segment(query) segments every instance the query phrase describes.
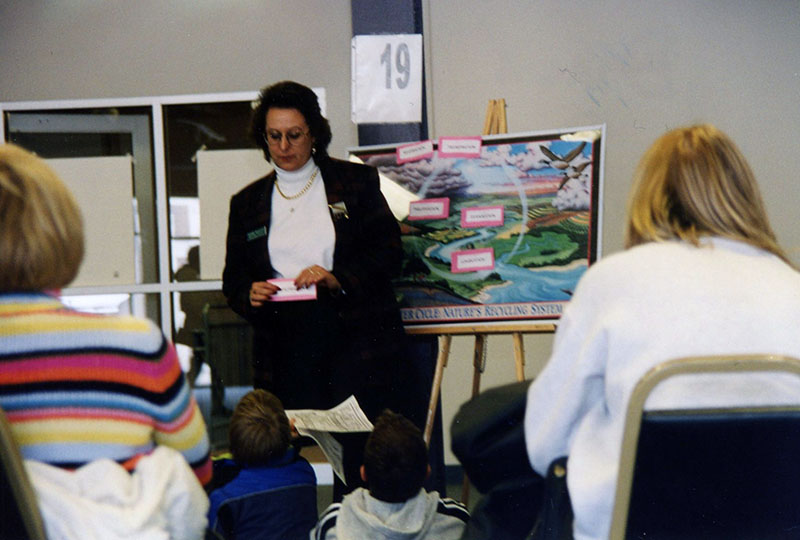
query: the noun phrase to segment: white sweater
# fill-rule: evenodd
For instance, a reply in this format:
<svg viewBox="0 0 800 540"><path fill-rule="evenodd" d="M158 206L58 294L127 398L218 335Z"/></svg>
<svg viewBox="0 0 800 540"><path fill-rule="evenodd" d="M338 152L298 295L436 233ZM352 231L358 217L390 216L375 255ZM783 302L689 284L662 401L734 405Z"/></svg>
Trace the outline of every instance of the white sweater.
<svg viewBox="0 0 800 540"><path fill-rule="evenodd" d="M291 196L300 192L311 176L317 170L317 175L308 191L301 196L290 200L283 198L275 186L272 193L272 206L268 245L271 263L277 274L273 277L295 278L303 269L316 264L328 270L332 270L335 241L335 229L329 212L324 180L312 158L303 167L295 171L288 171L275 167L277 175L277 182L285 193Z"/></svg>
<svg viewBox="0 0 800 540"><path fill-rule="evenodd" d="M25 459L25 466L37 496L48 538L64 540L120 540L136 538L143 540L202 540L207 523L208 498L192 470L181 454L171 448L162 445L139 460L131 474L115 462L108 459L97 460L71 471L40 462Z"/></svg>
<svg viewBox="0 0 800 540"><path fill-rule="evenodd" d="M680 242L650 243L605 258L590 268L579 283L559 323L550 360L529 390L525 421L525 434L530 463L542 475L551 461L560 456L569 455L568 487L575 516L575 539L606 538L609 534L626 408L634 385L648 369L666 360L686 356L745 353L771 353L800 357L800 274L776 257L740 242L715 238L699 248ZM674 408L734 404L800 403L800 383L790 375L698 375L694 380L662 385L646 404L648 409Z"/></svg>

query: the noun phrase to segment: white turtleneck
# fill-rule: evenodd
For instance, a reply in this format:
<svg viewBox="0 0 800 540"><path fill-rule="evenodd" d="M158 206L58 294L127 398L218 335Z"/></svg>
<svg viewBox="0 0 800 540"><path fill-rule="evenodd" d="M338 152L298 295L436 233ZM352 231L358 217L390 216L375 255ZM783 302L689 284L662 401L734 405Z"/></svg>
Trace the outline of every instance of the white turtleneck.
<svg viewBox="0 0 800 540"><path fill-rule="evenodd" d="M286 200L275 187L272 192L272 208L268 246L271 261L277 277L294 278L305 268L317 264L330 271L333 266L333 255L335 240L334 226L327 205L327 198L321 172L317 173L310 188L298 198ZM303 167L294 171L287 171L275 166L277 176L276 183L284 194L290 197L302 191L312 175L318 168L312 158Z"/></svg>

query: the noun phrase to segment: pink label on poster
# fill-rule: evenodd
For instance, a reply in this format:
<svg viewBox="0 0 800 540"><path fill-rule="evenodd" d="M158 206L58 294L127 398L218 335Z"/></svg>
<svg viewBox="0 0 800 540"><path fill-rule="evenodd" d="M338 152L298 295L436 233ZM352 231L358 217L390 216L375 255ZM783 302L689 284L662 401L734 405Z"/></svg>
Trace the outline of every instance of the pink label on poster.
<svg viewBox="0 0 800 540"><path fill-rule="evenodd" d="M408 220L417 220L446 219L449 215L449 198L436 198L432 199L426 199L410 202Z"/></svg>
<svg viewBox="0 0 800 540"><path fill-rule="evenodd" d="M473 207L469 208L462 208L461 217L461 228L468 228L500 226L504 224L504 207L499 205L497 206Z"/></svg>
<svg viewBox="0 0 800 540"><path fill-rule="evenodd" d="M438 153L439 157L465 158L474 157L480 157L481 153L482 139L480 136L475 136L471 137L439 137Z"/></svg>
<svg viewBox="0 0 800 540"><path fill-rule="evenodd" d="M451 272L456 273L461 273L485 270L490 270L494 268L494 261L493 248L484 248L482 249L456 251L451 254Z"/></svg>
<svg viewBox="0 0 800 540"><path fill-rule="evenodd" d="M294 283L294 279L286 278L269 279L268 282L273 283L281 289L270 297L270 301L290 301L313 300L317 299L317 292L316 285L312 285L306 288L297 289Z"/></svg>
<svg viewBox="0 0 800 540"><path fill-rule="evenodd" d="M400 146L396 149L396 160L398 164L420 160L433 156L433 144L431 140L424 141Z"/></svg>

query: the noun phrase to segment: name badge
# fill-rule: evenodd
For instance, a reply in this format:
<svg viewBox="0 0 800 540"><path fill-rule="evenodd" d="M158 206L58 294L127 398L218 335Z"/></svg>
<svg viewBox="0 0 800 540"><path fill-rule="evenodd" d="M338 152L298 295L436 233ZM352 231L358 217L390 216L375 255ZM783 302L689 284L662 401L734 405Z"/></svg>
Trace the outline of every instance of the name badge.
<svg viewBox="0 0 800 540"><path fill-rule="evenodd" d="M267 233L266 226L262 226L262 227L247 233L246 238L248 242L258 239L258 238L266 236Z"/></svg>

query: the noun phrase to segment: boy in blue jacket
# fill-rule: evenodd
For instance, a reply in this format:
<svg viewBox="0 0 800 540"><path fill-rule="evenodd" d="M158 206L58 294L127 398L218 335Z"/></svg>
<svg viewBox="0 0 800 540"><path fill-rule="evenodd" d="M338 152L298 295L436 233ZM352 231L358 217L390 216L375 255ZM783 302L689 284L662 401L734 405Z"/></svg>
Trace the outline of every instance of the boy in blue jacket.
<svg viewBox="0 0 800 540"><path fill-rule="evenodd" d="M316 477L311 465L290 445L291 431L288 419L279 399L265 390L256 389L245 395L236 406L229 424L229 444L233 459L215 460L208 516L209 527L225 539L240 538L270 540L306 539L317 518Z"/></svg>

